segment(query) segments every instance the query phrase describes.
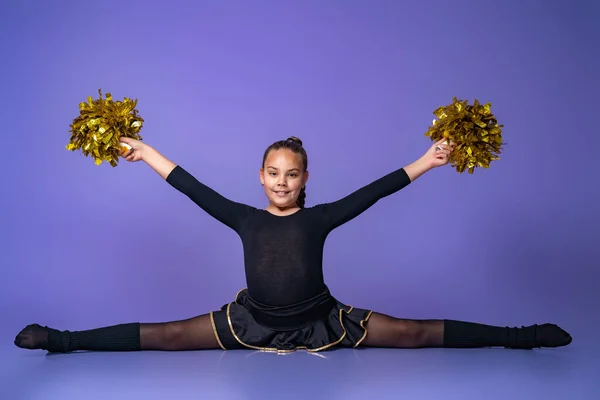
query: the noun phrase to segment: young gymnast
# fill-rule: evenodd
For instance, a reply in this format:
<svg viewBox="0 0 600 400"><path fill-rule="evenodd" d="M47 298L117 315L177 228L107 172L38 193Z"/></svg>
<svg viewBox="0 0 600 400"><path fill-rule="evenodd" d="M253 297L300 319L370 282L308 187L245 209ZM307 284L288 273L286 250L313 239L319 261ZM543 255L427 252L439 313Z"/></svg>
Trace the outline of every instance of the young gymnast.
<svg viewBox="0 0 600 400"><path fill-rule="evenodd" d="M323 279L322 260L325 239L331 231L361 214L381 199L399 191L430 170L447 164L454 147L443 144L443 140L432 145L425 154L413 163L388 174L335 202L305 208L305 186L309 177L306 153L299 138L292 137L269 146L264 154L260 180L270 204L263 210L229 200L197 180L182 167L173 163L147 144L131 139L121 139L132 149L122 157L131 162L144 161L173 187L188 197L207 213L236 232L243 242L247 288L238 292L234 300L216 311L185 320L160 323L128 323L82 331L61 331L36 324L28 325L15 338L14 344L25 349L41 349L51 352L71 352L80 350L105 351L230 349L251 349L286 352L302 349L313 352L337 348L372 347L403 348L439 347L460 348L501 347L524 349L566 346L573 340L569 334L553 323L524 327L504 327L452 320L406 320L343 304L330 293Z"/></svg>

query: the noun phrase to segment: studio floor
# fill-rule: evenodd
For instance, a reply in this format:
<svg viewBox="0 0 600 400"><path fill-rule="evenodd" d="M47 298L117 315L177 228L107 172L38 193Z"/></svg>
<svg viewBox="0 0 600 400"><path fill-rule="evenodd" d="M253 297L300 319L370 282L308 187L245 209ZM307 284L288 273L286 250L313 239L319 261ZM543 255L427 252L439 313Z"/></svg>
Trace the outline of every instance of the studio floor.
<svg viewBox="0 0 600 400"><path fill-rule="evenodd" d="M338 350L316 354L300 352L283 355L251 351L96 353L49 354L42 351L25 351L4 343L0 347L1 399L11 400L120 399L241 399L344 399L544 399L600 399L600 349L576 344L560 349L538 349L530 351L499 349L435 349L401 350L380 349Z"/></svg>

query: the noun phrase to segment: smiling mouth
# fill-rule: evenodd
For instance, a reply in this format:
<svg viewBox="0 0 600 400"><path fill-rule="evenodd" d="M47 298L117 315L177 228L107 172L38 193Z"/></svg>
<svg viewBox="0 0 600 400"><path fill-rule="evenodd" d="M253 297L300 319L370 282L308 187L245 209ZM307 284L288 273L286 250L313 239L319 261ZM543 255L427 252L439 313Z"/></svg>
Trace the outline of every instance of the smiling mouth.
<svg viewBox="0 0 600 400"><path fill-rule="evenodd" d="M288 194L290 192L284 191L274 191L275 194L279 196L284 196Z"/></svg>

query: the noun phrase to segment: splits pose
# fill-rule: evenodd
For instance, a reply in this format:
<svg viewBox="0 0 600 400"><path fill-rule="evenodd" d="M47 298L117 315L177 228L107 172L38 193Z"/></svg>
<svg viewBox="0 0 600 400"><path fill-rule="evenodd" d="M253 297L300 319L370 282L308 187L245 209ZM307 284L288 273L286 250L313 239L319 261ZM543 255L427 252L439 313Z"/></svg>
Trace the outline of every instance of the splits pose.
<svg viewBox="0 0 600 400"><path fill-rule="evenodd" d="M305 208L305 187L308 177L306 152L298 138L293 137L272 144L265 151L259 177L270 204L264 209L259 209L227 199L199 181L182 167L173 163L147 144L131 139L120 139L132 149L122 155L129 162L144 161L174 188L187 196L207 213L236 232L242 240L247 286L221 308L186 320L156 323L128 323L80 331L59 330L37 324L28 325L17 334L14 343L20 348L45 350L50 352L105 351L232 349L248 349L287 352L303 349L307 351L321 351L338 348L372 347L405 348L439 347L460 348L502 347L524 349L565 346L572 342L571 336L557 325L549 323L524 327L503 327L456 320L411 320L398 318L344 304L330 293L323 279L322 263L324 243L329 233L367 210L379 200L399 191L430 170L447 164L454 147L439 142L434 144L416 161L377 180L334 202Z"/></svg>

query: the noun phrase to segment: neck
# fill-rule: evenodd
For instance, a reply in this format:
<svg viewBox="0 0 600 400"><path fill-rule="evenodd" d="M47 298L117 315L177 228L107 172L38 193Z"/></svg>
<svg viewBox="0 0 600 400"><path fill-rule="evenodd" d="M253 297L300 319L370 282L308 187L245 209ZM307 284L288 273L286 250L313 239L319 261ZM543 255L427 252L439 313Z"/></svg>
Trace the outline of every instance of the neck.
<svg viewBox="0 0 600 400"><path fill-rule="evenodd" d="M296 205L288 207L284 207L284 208L276 206L272 204L271 204L264 209L272 214L280 216L285 216L293 214L300 210L300 209L301 208Z"/></svg>

